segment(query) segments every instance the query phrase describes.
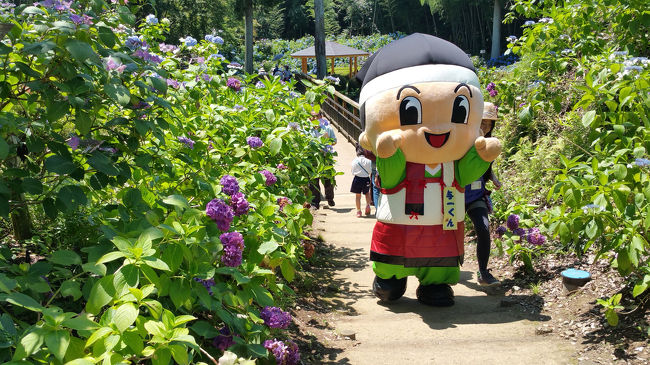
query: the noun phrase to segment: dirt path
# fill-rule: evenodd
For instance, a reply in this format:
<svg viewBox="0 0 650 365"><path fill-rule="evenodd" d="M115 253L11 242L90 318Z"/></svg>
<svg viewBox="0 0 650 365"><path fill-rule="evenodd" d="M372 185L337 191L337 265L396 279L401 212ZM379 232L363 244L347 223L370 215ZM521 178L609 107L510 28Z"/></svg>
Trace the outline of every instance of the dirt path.
<svg viewBox="0 0 650 365"><path fill-rule="evenodd" d="M570 364L578 363L576 351L569 343L547 336L536 335L536 328L541 326L550 318L540 314L538 309L527 309L511 305L513 298L500 295L488 295L476 284L475 267L467 264L461 268L461 280L454 288L456 305L448 308L429 307L418 303L415 294L417 279L410 277L405 297L390 305L381 305L371 292L371 286L374 275L368 259L371 234L375 221L373 217L355 218L354 195L348 192L351 182L350 163L354 157L354 147L338 134L339 142L335 147L338 153L337 170L346 173L337 177L335 208L321 209L316 216L314 227L328 244L334 245L335 256L332 280L338 292L332 300L340 308L330 324L338 334L352 333L356 339L350 340L342 352L330 355L330 364Z"/></svg>

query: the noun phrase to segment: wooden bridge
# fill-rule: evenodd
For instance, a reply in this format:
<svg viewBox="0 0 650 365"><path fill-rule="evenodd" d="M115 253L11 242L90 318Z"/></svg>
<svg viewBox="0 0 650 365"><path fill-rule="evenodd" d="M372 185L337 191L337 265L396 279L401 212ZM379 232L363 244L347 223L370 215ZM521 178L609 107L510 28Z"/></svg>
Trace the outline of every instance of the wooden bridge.
<svg viewBox="0 0 650 365"><path fill-rule="evenodd" d="M361 125L358 103L335 90L335 93L329 96L321 106L325 117L345 136L347 140L355 146L358 141L359 136L363 129ZM314 79L307 75L300 73L295 73L297 80L301 80L305 79L314 82Z"/></svg>

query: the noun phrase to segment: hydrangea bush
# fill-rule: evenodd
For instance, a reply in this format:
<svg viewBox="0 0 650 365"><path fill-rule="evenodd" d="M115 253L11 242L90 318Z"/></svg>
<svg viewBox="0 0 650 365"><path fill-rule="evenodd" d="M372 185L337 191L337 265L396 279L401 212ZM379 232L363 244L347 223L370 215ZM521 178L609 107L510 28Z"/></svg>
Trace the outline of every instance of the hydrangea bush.
<svg viewBox="0 0 650 365"><path fill-rule="evenodd" d="M31 5L2 4L1 20L14 26L0 44L0 172L0 213L5 228L11 221L16 242L0 244L0 302L5 312L0 316L0 362L95 363L149 362L189 364L222 357L231 363L250 363L249 358L279 358L264 346L265 340L285 337L281 328L270 328L261 317L262 308L279 306L275 298L292 294L285 282L293 280L303 254L303 229L313 218L302 205L308 198L308 179L333 175L331 156L321 153L321 146L301 130L309 129L309 116L325 97L327 86L312 86L301 96L279 81L237 75L219 52L223 39L212 35L200 41L186 36L179 45L163 44L170 21L149 16L138 22L126 0L45 1ZM61 223L61 216L80 211L94 238L84 246L58 242L56 247L39 246L32 222L53 227ZM288 199L282 207L277 204L279 197Z"/></svg>
<svg viewBox="0 0 650 365"><path fill-rule="evenodd" d="M646 57L650 41L644 35L650 31L650 11L644 1L588 1L568 0L557 6L530 0L518 0L513 3L505 22L518 18L526 20L523 35L518 39L511 39L508 52L520 56L520 61L504 69L481 69L481 77L488 82L494 82L502 127L496 130L504 142L505 162L499 164L506 187L493 196L498 215L503 217L508 201L529 202L538 207L534 212L535 220L543 222L542 231L547 232L555 247L562 250L572 250L580 256L592 251L598 259L606 259L630 284L631 292L625 293L624 298L647 296L650 283L650 177L647 164L650 148L650 62ZM614 306L620 298L604 304L609 323L614 326L618 321Z"/></svg>

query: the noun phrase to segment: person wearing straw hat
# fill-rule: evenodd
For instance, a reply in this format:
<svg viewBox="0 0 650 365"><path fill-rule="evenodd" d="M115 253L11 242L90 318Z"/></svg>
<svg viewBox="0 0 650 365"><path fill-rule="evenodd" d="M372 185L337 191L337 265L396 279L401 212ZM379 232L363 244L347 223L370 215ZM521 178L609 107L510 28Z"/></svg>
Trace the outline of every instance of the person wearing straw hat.
<svg viewBox="0 0 650 365"><path fill-rule="evenodd" d="M488 215L492 212L492 204L489 196L491 192L486 189L486 183L491 180L496 190L502 186L492 169L492 163L490 163L488 170L478 179L465 187L465 200L466 214L472 221L477 238L477 244L476 254L479 267L477 274L477 280L480 285L485 286L496 286L500 285L500 281L495 278L487 268L490 254L491 244ZM497 118L497 108L493 103L485 102L481 124L481 134L485 137L490 138Z"/></svg>
<svg viewBox="0 0 650 365"><path fill-rule="evenodd" d="M450 306L454 304L454 295L451 286L458 283L464 255L464 186L480 177L501 152L501 143L495 138L486 138L480 135L480 126L483 109L483 96L473 64L465 52L452 43L430 35L416 33L386 45L370 57L356 77L363 82L359 99L361 123L364 129L359 138L360 145L376 155L382 193L376 208L377 222L373 231L370 256L375 274L373 293L382 301L395 301L405 293L408 276L415 276L420 281L415 295L421 303L433 306Z"/></svg>

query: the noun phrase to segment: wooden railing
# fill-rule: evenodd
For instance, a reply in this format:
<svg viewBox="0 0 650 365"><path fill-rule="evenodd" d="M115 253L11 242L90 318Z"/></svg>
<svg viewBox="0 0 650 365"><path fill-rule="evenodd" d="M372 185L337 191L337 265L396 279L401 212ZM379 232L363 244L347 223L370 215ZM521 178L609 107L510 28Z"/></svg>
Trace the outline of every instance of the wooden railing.
<svg viewBox="0 0 650 365"><path fill-rule="evenodd" d="M357 102L336 91L333 95L329 96L321 106L326 118L330 121L349 142L356 145L360 134L362 130L359 113L359 106ZM298 80L306 79L312 82L314 81L310 76L302 74L295 74Z"/></svg>

